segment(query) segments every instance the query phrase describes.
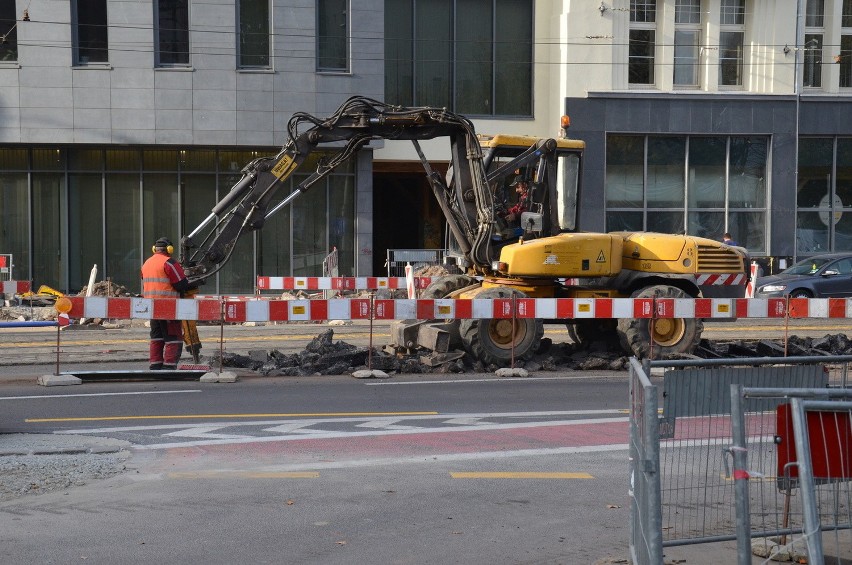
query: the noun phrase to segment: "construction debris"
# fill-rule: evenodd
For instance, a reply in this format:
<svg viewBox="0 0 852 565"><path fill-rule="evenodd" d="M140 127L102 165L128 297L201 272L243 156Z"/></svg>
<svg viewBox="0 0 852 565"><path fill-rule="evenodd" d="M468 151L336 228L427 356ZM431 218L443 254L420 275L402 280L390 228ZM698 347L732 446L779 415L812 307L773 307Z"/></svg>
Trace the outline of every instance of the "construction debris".
<svg viewBox="0 0 852 565"><path fill-rule="evenodd" d="M128 291L126 287L107 280L98 282L92 285L92 289L91 296L114 297L131 297L136 295ZM85 285L76 296L83 297L87 296L88 289L88 285Z"/></svg>
<svg viewBox="0 0 852 565"><path fill-rule="evenodd" d="M269 376L351 375L357 371L378 371L391 374L494 372L500 368L486 365L462 351L455 351L444 354L430 354L426 351L413 355L394 353L392 349L369 349L333 339L333 329L329 328L317 335L302 352L294 354L285 354L273 349L264 356L262 351L252 351L250 356L225 353L221 359L222 367L247 368ZM549 338L543 338L537 355L530 360L515 362L515 369L522 369L524 374L541 371L584 370L624 371L628 368L629 360L615 344L593 344L584 347L571 343L553 344ZM672 357L668 359L697 359L757 357L784 357L784 344L773 340L762 339L721 342L702 341L694 355ZM786 350L788 356L852 355L852 341L844 333L815 338L790 337ZM220 361L217 352L211 364L215 367Z"/></svg>

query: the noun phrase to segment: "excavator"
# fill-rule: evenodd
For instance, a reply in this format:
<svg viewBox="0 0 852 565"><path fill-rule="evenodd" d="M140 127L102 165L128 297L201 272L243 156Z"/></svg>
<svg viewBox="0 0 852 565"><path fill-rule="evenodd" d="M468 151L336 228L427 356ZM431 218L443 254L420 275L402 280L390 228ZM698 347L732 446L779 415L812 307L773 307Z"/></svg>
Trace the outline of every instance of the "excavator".
<svg viewBox="0 0 852 565"><path fill-rule="evenodd" d="M464 299L595 297L727 298L744 296L750 258L745 249L694 236L643 232L588 233L576 230L584 142L566 137L570 120L563 116L562 133L553 138L512 135L478 136L470 119L443 108L397 106L355 95L326 118L296 112L287 124L288 140L276 155L254 159L241 170L241 178L193 231L181 239L181 262L191 282L202 282L220 270L231 257L238 239L262 228L267 219L354 156L372 140L411 141L448 227L448 276L437 279L423 291L423 297ZM530 318L511 319L407 320L395 323L392 332L398 349L444 351L457 344L486 365L502 366L534 356L543 336L543 320ZM570 338L581 344L603 339L619 343L627 353L646 359L692 352L701 338L703 319L589 319L552 320L567 325ZM419 141L447 137L451 149L446 175L439 174L427 159ZM520 177L530 185L525 210L512 222L507 215L509 184ZM313 171L282 199L278 192L313 152L322 149L324 156ZM731 279L739 284L710 284Z"/></svg>

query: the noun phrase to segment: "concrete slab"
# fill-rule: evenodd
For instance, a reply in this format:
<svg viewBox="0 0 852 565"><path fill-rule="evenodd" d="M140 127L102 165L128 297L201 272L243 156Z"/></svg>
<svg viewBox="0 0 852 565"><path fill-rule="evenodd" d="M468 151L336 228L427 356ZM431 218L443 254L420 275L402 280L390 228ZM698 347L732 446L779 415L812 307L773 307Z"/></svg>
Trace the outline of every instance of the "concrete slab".
<svg viewBox="0 0 852 565"><path fill-rule="evenodd" d="M530 372L525 369L521 368L500 368L495 372L496 376L501 377L528 377Z"/></svg>
<svg viewBox="0 0 852 565"><path fill-rule="evenodd" d="M59 375L43 375L38 377L37 384L44 386L58 386L77 385L82 384L82 380L75 376L67 374L61 374Z"/></svg>
<svg viewBox="0 0 852 565"><path fill-rule="evenodd" d="M364 369L362 370L358 370L352 373L352 377L361 379L368 378L379 378L383 379L390 378L388 374L383 371L379 370L370 370Z"/></svg>
<svg viewBox="0 0 852 565"><path fill-rule="evenodd" d="M205 383L232 383L238 381L238 376L232 372L226 371L219 373L210 371L200 377L199 381Z"/></svg>

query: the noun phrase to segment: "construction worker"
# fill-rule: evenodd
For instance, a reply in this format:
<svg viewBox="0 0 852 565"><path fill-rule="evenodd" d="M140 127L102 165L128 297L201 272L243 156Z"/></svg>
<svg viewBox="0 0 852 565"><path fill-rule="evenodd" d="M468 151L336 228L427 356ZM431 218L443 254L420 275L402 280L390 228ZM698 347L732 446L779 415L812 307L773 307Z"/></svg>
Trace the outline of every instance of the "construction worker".
<svg viewBox="0 0 852 565"><path fill-rule="evenodd" d="M518 196L518 200L516 204L507 210L505 218L508 223L518 225L520 222L520 217L523 212L528 210L529 206L529 185L522 175L517 175L510 185L515 191Z"/></svg>
<svg viewBox="0 0 852 565"><path fill-rule="evenodd" d="M172 243L168 238L160 237L154 244L152 248L153 255L141 267L142 287L143 298L180 298L184 292L197 288L198 284L190 284L180 264L170 257L174 250ZM181 321L151 319L150 324L150 337L149 354L150 370L176 370L183 344L183 334Z"/></svg>

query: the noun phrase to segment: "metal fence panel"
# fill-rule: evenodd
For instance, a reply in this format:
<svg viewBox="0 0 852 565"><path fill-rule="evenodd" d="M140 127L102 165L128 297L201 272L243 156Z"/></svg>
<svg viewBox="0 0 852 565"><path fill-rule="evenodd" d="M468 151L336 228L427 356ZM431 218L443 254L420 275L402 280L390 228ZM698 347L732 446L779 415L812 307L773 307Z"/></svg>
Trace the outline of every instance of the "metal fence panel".
<svg viewBox="0 0 852 565"><path fill-rule="evenodd" d="M387 249L387 259L386 257L387 277L398 276L405 276L405 266L410 263L415 269L425 266L433 266L443 264L444 257L446 253L446 249Z"/></svg>
<svg viewBox="0 0 852 565"><path fill-rule="evenodd" d="M630 461L630 550L632 562L639 565L655 565L662 564L662 527L660 517L659 436L657 413L658 400L657 395L657 387L651 383L644 369L634 357L630 364Z"/></svg>
<svg viewBox="0 0 852 565"><path fill-rule="evenodd" d="M0 281L8 281L12 280L13 255L9 254L0 254Z"/></svg>

